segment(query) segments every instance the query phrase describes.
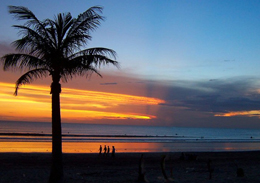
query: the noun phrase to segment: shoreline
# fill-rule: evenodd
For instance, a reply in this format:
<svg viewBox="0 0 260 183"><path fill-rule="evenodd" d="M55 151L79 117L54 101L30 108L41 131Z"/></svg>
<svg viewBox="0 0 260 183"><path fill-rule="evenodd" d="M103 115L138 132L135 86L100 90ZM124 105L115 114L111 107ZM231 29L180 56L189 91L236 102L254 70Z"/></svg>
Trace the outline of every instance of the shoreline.
<svg viewBox="0 0 260 183"><path fill-rule="evenodd" d="M117 153L115 158L103 156L96 153L63 153L64 175L64 183L71 183L83 182L94 183L102 183L106 182L115 183L124 183L137 182L139 161L142 154L143 154L144 162L143 166L146 179L151 183L155 183L166 182L162 173L161 164L162 157L166 154L165 165L165 171L167 176L172 178L177 182L185 183L196 182L212 182L217 183L236 182L240 183L248 182L252 183L260 181L259 173L260 167L260 151L240 151L238 152L187 152L187 157L191 155L196 156L196 160L187 158L181 161L181 153L177 152L153 153L142 153L138 152L134 153ZM29 182L33 182L46 183L49 175L51 162L51 153L0 153L0 160L1 164L0 169L0 183L18 182L22 183ZM212 162L211 167L215 169L212 173L212 180L209 179L209 172L207 166L208 159ZM243 169L244 173L244 177L236 177L237 166Z"/></svg>
<svg viewBox="0 0 260 183"><path fill-rule="evenodd" d="M140 138L141 139L148 139L161 140L165 139L171 141L169 142L180 141L229 141L241 141L241 142L245 141L250 142L255 142L253 141L259 142L260 138L254 138L251 136L247 138L240 138L242 139L236 138L208 138L195 136L175 135L126 135L128 134L120 135L96 135L76 134L62 134L63 140L70 139L93 140L99 140L99 138L111 138L113 141L113 138L120 139L128 139L130 142L131 138L132 140ZM13 137L19 137L25 139L27 138L25 137L50 137L53 135L50 133L17 133L10 132L6 133L1 132L3 133L0 133L0 139L7 139Z"/></svg>

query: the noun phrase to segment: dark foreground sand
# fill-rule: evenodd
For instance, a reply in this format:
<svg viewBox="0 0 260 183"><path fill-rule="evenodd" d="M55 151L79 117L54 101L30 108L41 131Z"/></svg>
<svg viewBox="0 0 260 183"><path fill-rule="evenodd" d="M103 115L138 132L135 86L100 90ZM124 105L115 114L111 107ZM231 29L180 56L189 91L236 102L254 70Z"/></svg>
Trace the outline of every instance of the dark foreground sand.
<svg viewBox="0 0 260 183"><path fill-rule="evenodd" d="M168 157L165 162L165 167L167 176L172 177L177 182L192 183L197 182L201 183L205 182L224 183L231 183L235 182L242 183L260 183L260 152L234 152L204 153L192 153L197 155L197 160L179 160L181 153L144 153L144 166L147 180L152 183L166 182L163 176L160 165L162 156L165 155ZM125 183L138 182L138 166L141 153L123 153L117 154L115 158L110 157L98 156L98 154L64 154L64 183L104 183L108 182L113 183ZM48 177L50 170L51 154L27 153L0 153L0 183L47 183ZM207 166L207 162L209 158L212 160L212 166L214 169L211 180L209 180L209 174ZM245 177L237 177L236 173L237 169L235 163L244 170Z"/></svg>

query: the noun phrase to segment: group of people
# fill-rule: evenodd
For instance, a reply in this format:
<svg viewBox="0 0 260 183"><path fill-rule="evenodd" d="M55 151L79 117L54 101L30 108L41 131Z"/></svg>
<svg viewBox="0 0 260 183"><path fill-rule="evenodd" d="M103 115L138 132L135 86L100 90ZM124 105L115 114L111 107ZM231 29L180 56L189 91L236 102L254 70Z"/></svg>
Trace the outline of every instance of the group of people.
<svg viewBox="0 0 260 183"><path fill-rule="evenodd" d="M105 145L103 150L103 155L105 156L109 156L110 154L110 147ZM115 157L115 148L116 147L112 146L112 150L111 155L113 157ZM102 153L102 145L100 145L99 151L99 155L101 155Z"/></svg>

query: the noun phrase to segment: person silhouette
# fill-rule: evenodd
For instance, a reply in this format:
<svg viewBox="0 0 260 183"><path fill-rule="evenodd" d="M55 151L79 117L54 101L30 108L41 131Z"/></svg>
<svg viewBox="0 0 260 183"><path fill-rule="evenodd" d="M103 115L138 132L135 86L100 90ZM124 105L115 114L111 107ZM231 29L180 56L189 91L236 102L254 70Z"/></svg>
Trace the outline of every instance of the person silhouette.
<svg viewBox="0 0 260 183"><path fill-rule="evenodd" d="M105 144L104 151L104 157L106 155L107 149L106 145Z"/></svg>
<svg viewBox="0 0 260 183"><path fill-rule="evenodd" d="M99 155L101 155L102 151L102 146L100 144L99 151Z"/></svg>
<svg viewBox="0 0 260 183"><path fill-rule="evenodd" d="M116 147L112 146L112 157L115 157L115 148Z"/></svg>
<svg viewBox="0 0 260 183"><path fill-rule="evenodd" d="M109 156L110 151L110 147L108 146L107 150L107 154L105 155Z"/></svg>

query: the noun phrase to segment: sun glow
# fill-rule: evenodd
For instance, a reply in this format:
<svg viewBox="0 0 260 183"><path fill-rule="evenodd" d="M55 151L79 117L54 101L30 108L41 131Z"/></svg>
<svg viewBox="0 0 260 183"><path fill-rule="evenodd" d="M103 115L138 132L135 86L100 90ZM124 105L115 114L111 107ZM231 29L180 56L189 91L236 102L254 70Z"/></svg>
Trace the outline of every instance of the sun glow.
<svg viewBox="0 0 260 183"><path fill-rule="evenodd" d="M93 119L105 119L103 118L110 119L151 119L156 117L150 115L150 116L131 114L116 113L110 112L91 111L87 110L88 111L82 110L74 110L66 109L62 109L60 110L64 113L68 113L66 114L70 116L66 116L69 117L74 118L72 117L77 116L78 119L86 119L84 118Z"/></svg>
<svg viewBox="0 0 260 183"><path fill-rule="evenodd" d="M165 101L160 99L148 97L113 93L105 92L84 90L68 88L62 88L61 99L61 111L62 119L71 120L80 120L111 119L140 119L147 120L155 118L157 117L153 114L147 114L146 109L147 106L153 106L161 103L165 103ZM2 119L10 119L17 120L42 118L43 119L50 119L51 115L51 102L50 87L33 85L28 85L21 87L18 92L18 96L13 96L14 88L15 88L14 84L4 83L0 83L0 100L1 104L0 111L0 115Z"/></svg>

